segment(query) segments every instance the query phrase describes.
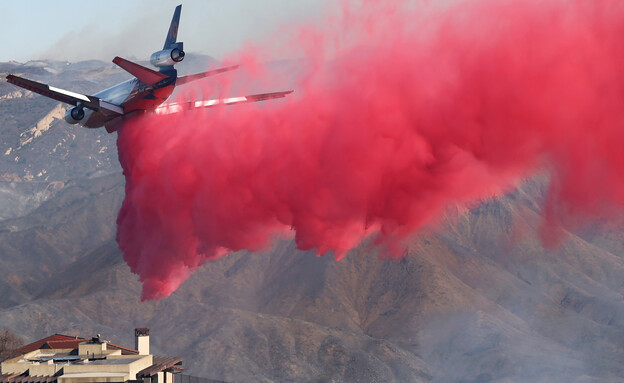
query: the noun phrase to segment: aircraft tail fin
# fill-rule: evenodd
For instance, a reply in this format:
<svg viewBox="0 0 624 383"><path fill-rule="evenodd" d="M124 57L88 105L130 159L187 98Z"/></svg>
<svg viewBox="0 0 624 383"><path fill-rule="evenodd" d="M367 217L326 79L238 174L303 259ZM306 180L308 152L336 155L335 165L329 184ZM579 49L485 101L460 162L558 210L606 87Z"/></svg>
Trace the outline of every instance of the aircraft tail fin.
<svg viewBox="0 0 624 383"><path fill-rule="evenodd" d="M136 77L143 82L149 85L152 85L160 81L169 77L167 75L142 66L133 62L124 59L120 57L115 57L112 61L123 69Z"/></svg>
<svg viewBox="0 0 624 383"><path fill-rule="evenodd" d="M163 49L169 49L177 47L176 43L177 39L178 29L182 5L181 4L176 7L167 35Z"/></svg>

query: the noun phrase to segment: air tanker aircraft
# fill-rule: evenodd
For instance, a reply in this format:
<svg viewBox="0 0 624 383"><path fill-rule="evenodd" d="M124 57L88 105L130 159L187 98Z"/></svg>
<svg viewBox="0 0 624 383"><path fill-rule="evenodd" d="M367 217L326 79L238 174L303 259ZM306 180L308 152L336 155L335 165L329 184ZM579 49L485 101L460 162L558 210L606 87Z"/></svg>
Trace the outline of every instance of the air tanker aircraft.
<svg viewBox="0 0 624 383"><path fill-rule="evenodd" d="M196 80L235 69L239 66L232 66L186 76L178 77L174 65L182 61L185 56L182 42L176 42L182 4L176 7L163 49L152 54L150 62L160 70L157 71L118 57L111 61L136 77L90 96L61 89L45 84L12 75L7 76L8 82L44 96L73 105L65 114L65 121L70 124L78 124L87 128L105 127L109 133L115 132L122 122L135 115L147 112L166 114L179 112L190 109L209 107L220 104L230 104L261 101L284 97L293 91L287 91L267 93L223 99L204 100L179 104L173 103L162 105L172 93L176 85L183 85Z"/></svg>

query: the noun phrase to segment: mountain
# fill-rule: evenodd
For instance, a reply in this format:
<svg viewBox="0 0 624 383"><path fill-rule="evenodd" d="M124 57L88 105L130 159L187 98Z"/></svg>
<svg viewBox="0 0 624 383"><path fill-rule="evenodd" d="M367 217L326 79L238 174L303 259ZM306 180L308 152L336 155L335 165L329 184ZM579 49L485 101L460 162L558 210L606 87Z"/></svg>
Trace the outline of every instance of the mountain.
<svg viewBox="0 0 624 383"><path fill-rule="evenodd" d="M597 222L573 231L565 231L560 246L544 249L537 236L543 220L541 209L548 180L542 176L526 179L519 188L502 198L486 200L469 210L450 207L440 227L424 231L412 239L405 259L388 260L369 244L364 244L340 261L296 250L292 240L277 241L270 252L259 254L240 252L202 266L169 298L155 302L140 302L140 283L125 263L115 241L115 217L124 195L124 180L116 160L114 134L68 126L58 119L58 104L25 92L16 97L15 90L0 82L0 120L1 150L0 171L3 180L0 184L0 267L6 277L0 279L0 324L29 341L55 333L86 336L99 333L116 344L132 346L134 326L151 328L153 353L183 356L189 374L236 382L276 381L345 382L620 382L624 374L624 282L622 222ZM70 64L46 62L42 65L0 64L0 70L14 66L67 89L88 92L72 85L97 86L97 78L113 82L124 75L107 63L93 62Z"/></svg>

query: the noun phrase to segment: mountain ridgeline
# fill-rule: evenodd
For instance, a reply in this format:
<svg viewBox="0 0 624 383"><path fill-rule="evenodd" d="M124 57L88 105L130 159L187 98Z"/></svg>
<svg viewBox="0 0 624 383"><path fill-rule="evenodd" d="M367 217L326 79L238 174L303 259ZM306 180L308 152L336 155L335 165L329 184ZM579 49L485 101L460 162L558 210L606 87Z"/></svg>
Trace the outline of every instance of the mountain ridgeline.
<svg viewBox="0 0 624 383"><path fill-rule="evenodd" d="M0 329L7 328L28 342L54 333L85 336L99 333L114 343L132 347L133 327L150 327L153 353L183 356L188 374L235 382L479 382L502 381L525 382L619 382L624 375L624 270L622 222L595 222L573 232L565 232L560 246L545 250L536 235L543 221L541 209L548 181L543 175L526 180L518 189L502 198L487 200L467 211L450 207L441 226L414 237L403 260L387 260L372 244L363 244L340 261L296 250L294 241L277 241L270 252L258 254L239 252L203 266L169 298L160 301L140 302L140 282L129 270L115 241L115 218L124 196L124 180L118 163L114 135L64 124L60 104L1 82L0 87L0 265L4 275L0 282ZM14 73L87 94L126 79L128 75L108 62L65 63L42 61L27 63L0 63L0 74ZM205 70L210 58L198 58L191 71Z"/></svg>

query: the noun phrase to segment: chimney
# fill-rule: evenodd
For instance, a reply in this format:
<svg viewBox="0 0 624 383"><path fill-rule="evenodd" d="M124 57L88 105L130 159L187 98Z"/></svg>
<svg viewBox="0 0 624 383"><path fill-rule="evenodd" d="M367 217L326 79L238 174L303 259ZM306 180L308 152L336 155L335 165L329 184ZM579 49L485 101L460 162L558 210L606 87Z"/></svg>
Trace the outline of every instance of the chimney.
<svg viewBox="0 0 624 383"><path fill-rule="evenodd" d="M149 328L135 328L135 349L139 351L139 355L147 355L150 353L149 334Z"/></svg>

